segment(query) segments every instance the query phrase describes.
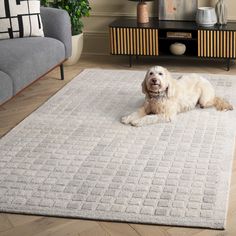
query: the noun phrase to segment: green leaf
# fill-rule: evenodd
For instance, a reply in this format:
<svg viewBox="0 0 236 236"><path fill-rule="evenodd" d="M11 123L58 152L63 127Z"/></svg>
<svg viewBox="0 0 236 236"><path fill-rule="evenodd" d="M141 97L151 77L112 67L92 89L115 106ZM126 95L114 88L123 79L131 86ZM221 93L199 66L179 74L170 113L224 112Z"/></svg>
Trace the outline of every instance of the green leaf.
<svg viewBox="0 0 236 236"><path fill-rule="evenodd" d="M40 0L42 6L48 6L56 8L63 9L67 11L70 17L71 21L72 31L72 35L76 35L77 34L82 33L83 25L82 21L81 20L82 17L87 17L90 15L89 13L91 9L90 5L88 0Z"/></svg>

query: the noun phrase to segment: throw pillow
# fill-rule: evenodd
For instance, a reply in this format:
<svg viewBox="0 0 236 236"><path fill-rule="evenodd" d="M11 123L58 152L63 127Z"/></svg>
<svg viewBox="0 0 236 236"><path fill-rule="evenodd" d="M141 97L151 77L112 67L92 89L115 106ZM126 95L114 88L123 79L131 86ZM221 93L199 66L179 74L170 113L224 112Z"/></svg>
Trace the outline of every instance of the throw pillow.
<svg viewBox="0 0 236 236"><path fill-rule="evenodd" d="M0 0L0 39L13 38L23 37L40 36L44 36L41 18L40 13L40 1L26 0Z"/></svg>

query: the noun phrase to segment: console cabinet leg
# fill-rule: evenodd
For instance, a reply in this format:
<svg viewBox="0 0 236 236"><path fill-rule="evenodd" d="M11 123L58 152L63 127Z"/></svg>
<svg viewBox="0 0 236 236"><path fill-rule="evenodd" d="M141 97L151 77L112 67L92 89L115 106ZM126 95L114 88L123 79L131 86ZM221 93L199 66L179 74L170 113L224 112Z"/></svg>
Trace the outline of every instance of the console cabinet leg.
<svg viewBox="0 0 236 236"><path fill-rule="evenodd" d="M226 59L227 61L227 71L231 70L230 69L230 65L231 61L230 59Z"/></svg>
<svg viewBox="0 0 236 236"><path fill-rule="evenodd" d="M64 80L64 67L62 63L60 66L60 70L61 80Z"/></svg>
<svg viewBox="0 0 236 236"><path fill-rule="evenodd" d="M132 67L132 55L129 55L129 66Z"/></svg>

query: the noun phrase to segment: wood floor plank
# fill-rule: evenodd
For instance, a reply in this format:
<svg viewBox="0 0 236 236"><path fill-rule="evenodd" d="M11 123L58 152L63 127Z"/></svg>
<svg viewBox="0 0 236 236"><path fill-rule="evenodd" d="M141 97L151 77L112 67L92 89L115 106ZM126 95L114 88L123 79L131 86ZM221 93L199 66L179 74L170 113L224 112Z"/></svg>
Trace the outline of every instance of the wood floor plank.
<svg viewBox="0 0 236 236"><path fill-rule="evenodd" d="M50 228L52 228L62 224L64 224L68 221L67 219L48 217L42 217L38 219L28 223L21 225L19 225L10 229L0 233L0 236L13 236L17 235L28 236L33 236L39 233L47 230Z"/></svg>
<svg viewBox="0 0 236 236"><path fill-rule="evenodd" d="M110 236L112 235L105 230L99 225L95 227L93 227L91 228L78 234L78 236Z"/></svg>
<svg viewBox="0 0 236 236"><path fill-rule="evenodd" d="M216 230L196 229L187 228L134 224L123 224L107 222L86 221L46 217L40 217L20 215L11 215L2 213L0 216L0 236L28 236L35 235L39 236L50 235L58 236L62 235L101 236L99 235L113 236L120 235L124 236L129 235L140 236L176 236L181 235L192 236L236 236L236 162L234 160L229 203L227 226L225 231ZM61 82L60 77L59 69L56 69L43 78L36 82L9 101L0 107L0 137L6 133L41 105L48 99L85 68L93 68L137 70L144 70L156 64L167 67L171 72L187 72L206 73L221 74L236 75L236 65L233 65L230 71L226 73L225 66L222 62L214 61L199 61L191 60L187 61L181 60L159 60L147 58L141 58L141 62L135 63L133 67L129 68L128 61L125 57L101 56L85 56L74 66L65 67L65 80Z"/></svg>
<svg viewBox="0 0 236 236"><path fill-rule="evenodd" d="M171 228L167 230L168 234L168 235L173 236L186 236L195 235L199 233L202 233L202 229L191 228L179 227L171 227Z"/></svg>
<svg viewBox="0 0 236 236"><path fill-rule="evenodd" d="M104 222L100 222L99 225L112 236L124 236L122 235L129 236L141 236L137 230L129 225L130 224L122 223L118 223Z"/></svg>
<svg viewBox="0 0 236 236"><path fill-rule="evenodd" d="M13 226L9 220L6 214L0 214L0 232L2 232L10 229L14 227Z"/></svg>
<svg viewBox="0 0 236 236"><path fill-rule="evenodd" d="M17 226L23 225L33 221L39 220L39 219L43 217L39 216L25 215L15 214L4 214L8 219L9 221L14 227Z"/></svg>
<svg viewBox="0 0 236 236"><path fill-rule="evenodd" d="M53 236L65 236L63 235L72 236L79 235L84 233L85 232L89 232L94 230L94 228L98 228L99 226L99 224L98 223L94 221L76 220L68 220L64 223L66 224L60 224L54 227L48 229L37 234L34 235L37 236L44 236L48 235Z"/></svg>
<svg viewBox="0 0 236 236"><path fill-rule="evenodd" d="M139 235L144 236L150 236L154 235L163 236L170 236L169 232L167 231L172 227L166 226L158 226L150 225L134 224L128 224L132 227L137 231Z"/></svg>

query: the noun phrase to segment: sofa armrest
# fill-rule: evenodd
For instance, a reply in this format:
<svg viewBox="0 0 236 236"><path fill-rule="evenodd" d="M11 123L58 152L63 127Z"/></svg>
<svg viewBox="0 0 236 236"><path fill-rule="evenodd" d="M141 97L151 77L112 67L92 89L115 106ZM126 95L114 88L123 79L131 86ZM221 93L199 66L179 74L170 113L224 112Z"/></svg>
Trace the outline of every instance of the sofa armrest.
<svg viewBox="0 0 236 236"><path fill-rule="evenodd" d="M41 15L43 26L45 36L57 39L62 42L65 46L65 59L70 57L71 55L72 46L71 27L70 18L68 14L65 10L58 9L46 7L41 7Z"/></svg>

